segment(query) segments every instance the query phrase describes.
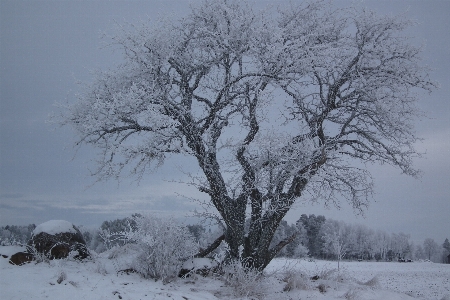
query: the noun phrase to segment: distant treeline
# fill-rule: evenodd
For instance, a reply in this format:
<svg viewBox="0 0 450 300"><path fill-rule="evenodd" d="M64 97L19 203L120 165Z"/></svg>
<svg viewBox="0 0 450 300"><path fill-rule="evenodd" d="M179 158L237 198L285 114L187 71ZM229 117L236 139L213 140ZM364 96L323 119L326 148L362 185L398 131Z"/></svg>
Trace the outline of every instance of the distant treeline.
<svg viewBox="0 0 450 300"><path fill-rule="evenodd" d="M344 222L328 219L321 215L308 215L304 214L293 224L289 224L285 221L282 221L272 241L273 246L290 237L296 235L295 239L280 251L278 257L300 258L307 257L319 259L334 259L390 261L426 260L447 263L450 252L450 244L447 238L442 244L437 243L432 239L428 238L421 244L415 245L410 239L410 235L403 233L390 233L380 230L374 230L359 224L348 224ZM89 248L99 253L116 246L120 246L128 242L123 239L123 233L136 229L135 217L140 214L136 214L130 217L108 221L104 221L98 229L89 229L82 226L79 227L83 234ZM8 226L0 227L0 245L6 245L27 244L36 225L31 224L27 226ZM201 247L205 247L221 233L199 224L192 224L187 227Z"/></svg>
<svg viewBox="0 0 450 300"><path fill-rule="evenodd" d="M0 245L4 246L11 245L22 245L26 244L31 237L32 231L36 228L36 224L31 224L26 226L7 225L7 226L0 227Z"/></svg>

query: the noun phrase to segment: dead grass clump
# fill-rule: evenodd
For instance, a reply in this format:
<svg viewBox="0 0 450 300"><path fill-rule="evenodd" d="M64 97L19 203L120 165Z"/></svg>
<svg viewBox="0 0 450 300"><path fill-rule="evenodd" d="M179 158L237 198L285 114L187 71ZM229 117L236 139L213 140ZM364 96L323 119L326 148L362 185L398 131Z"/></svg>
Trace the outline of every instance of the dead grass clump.
<svg viewBox="0 0 450 300"><path fill-rule="evenodd" d="M323 294L324 293L326 293L327 289L326 285L323 283L322 283L317 287L319 291L319 292Z"/></svg>
<svg viewBox="0 0 450 300"><path fill-rule="evenodd" d="M360 283L360 284L370 287L374 288L378 288L380 287L380 283L377 276L374 277L366 282L362 283Z"/></svg>
<svg viewBox="0 0 450 300"><path fill-rule="evenodd" d="M309 279L307 275L297 270L293 270L291 269L284 272L282 279L286 284L283 290L284 291L289 291L297 289L303 290L307 290L310 289L309 283Z"/></svg>
<svg viewBox="0 0 450 300"><path fill-rule="evenodd" d="M236 297L243 297L260 299L264 299L269 287L266 281L262 272L248 268L242 265L241 261L236 261L223 266L222 270L223 272L223 279L227 285L233 288Z"/></svg>
<svg viewBox="0 0 450 300"><path fill-rule="evenodd" d="M336 279L336 278L338 271L337 269L323 269L318 275L320 279L328 280L332 280Z"/></svg>
<svg viewBox="0 0 450 300"><path fill-rule="evenodd" d="M354 288L350 288L343 296L344 299L349 300L358 300L362 297L360 297L360 292L359 290Z"/></svg>

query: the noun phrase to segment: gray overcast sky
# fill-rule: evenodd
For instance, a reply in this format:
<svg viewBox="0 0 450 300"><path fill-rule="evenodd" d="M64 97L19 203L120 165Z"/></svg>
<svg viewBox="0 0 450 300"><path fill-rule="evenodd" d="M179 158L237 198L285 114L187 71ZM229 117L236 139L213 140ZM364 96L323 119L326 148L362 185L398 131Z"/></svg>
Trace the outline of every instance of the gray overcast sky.
<svg viewBox="0 0 450 300"><path fill-rule="evenodd" d="M45 122L57 102L74 101L76 93L81 89L77 81L90 82L92 70L113 67L122 57L110 48L102 47L101 33L112 33L115 23L134 22L171 14L181 16L187 13L190 1L42 1L0 0L0 225L39 223L52 219L65 219L76 224L99 225L102 221L125 216L135 212L152 211L181 215L194 208L193 204L177 194L195 198L199 193L187 186L170 182L184 179L179 169L181 165L190 165L185 160L171 161L156 173L147 175L138 185L130 178L126 178L119 184L115 181L92 184L94 179L89 176L89 166L94 161L93 149L83 148L76 153L73 147L75 136L70 128L58 128ZM349 205L343 202L340 210L333 208L326 209L320 204L299 203L287 216L288 222L294 222L303 213L322 214L329 218L363 224L375 229L409 233L414 241L419 242L430 236L441 244L446 237L450 238L450 20L450 1L416 1L412 0L384 1L356 2L382 13L405 13L419 24L407 33L415 38L415 43L424 44L424 62L433 68L432 78L440 82L441 88L432 94L421 94L419 106L427 112L429 118L417 123L417 131L425 141L416 148L427 153L423 159L416 160L416 165L425 172L420 180L400 176L399 171L387 166L371 166L375 181L376 194L364 218L354 215ZM340 6L350 5L351 1L335 1ZM281 1L263 2L276 4L286 2ZM253 1L262 6L263 1Z"/></svg>

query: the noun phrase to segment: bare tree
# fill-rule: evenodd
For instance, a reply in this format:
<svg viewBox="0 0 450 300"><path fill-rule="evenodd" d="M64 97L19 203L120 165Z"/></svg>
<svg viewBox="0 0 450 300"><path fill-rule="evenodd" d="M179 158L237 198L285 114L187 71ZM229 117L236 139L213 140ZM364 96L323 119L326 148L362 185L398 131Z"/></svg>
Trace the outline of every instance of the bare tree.
<svg viewBox="0 0 450 300"><path fill-rule="evenodd" d="M415 259L424 259L425 257L425 253L421 245L417 245L416 248L415 255Z"/></svg>
<svg viewBox="0 0 450 300"><path fill-rule="evenodd" d="M345 197L356 211L367 207L372 188L370 173L357 162L389 164L399 168L404 174L415 176L412 160L417 154L413 147L417 139L411 123L419 113L415 107L417 89L431 91L435 85L428 79L427 69L420 65L419 50L400 34L410 23L399 17L383 17L362 9L333 9L326 3L313 1L288 7L278 13L256 12L243 0L205 1L184 18L171 24L165 23L159 28L142 25L125 29L112 40L124 50L125 62L113 71L100 73L96 81L81 94L77 103L70 107L63 123L72 125L80 135L79 144L92 144L100 150L98 170L94 173L100 179L117 177L128 170L140 178L148 167L160 164L170 155L181 154L194 157L204 176L194 182L200 191L207 194L223 221L230 259L245 259L247 264L262 271L281 249L296 237L292 235L271 248L270 243L278 225L297 199L315 197L331 204L340 196ZM251 220L248 230L244 226L247 211Z"/></svg>
<svg viewBox="0 0 450 300"><path fill-rule="evenodd" d="M439 248L438 244L433 240L435 239L428 238L424 241L423 245L423 249L425 253L428 257L428 260L431 260L434 255L438 252Z"/></svg>
<svg viewBox="0 0 450 300"><path fill-rule="evenodd" d="M393 250L398 259L404 259L408 254L410 257L412 251L410 241L410 235L402 232L401 232L397 234L396 233L392 233L391 238L391 250Z"/></svg>
<svg viewBox="0 0 450 300"><path fill-rule="evenodd" d="M340 267L340 261L345 257L349 243L349 239L350 227L343 222L336 221L328 219L322 227L323 235L324 240L329 252L335 255L338 261L338 271Z"/></svg>

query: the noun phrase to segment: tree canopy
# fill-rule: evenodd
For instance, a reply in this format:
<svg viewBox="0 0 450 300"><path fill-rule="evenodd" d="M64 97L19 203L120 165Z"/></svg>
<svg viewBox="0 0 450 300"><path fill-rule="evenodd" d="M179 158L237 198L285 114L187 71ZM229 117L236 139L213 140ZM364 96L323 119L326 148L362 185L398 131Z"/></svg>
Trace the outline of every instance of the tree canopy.
<svg viewBox="0 0 450 300"><path fill-rule="evenodd" d="M270 247L273 235L280 222L299 197L315 197L328 203L344 196L357 211L365 208L373 188L369 172L360 165L374 162L393 165L406 174L414 176L418 173L412 165L417 138L412 123L420 113L416 108L417 89L431 91L434 87L427 70L420 62L420 50L401 34L411 23L398 16L381 16L361 8L335 9L327 3L311 1L280 8L277 13L270 10L257 12L245 1L220 0L212 1L206 0L192 10L185 18L155 27L143 24L124 28L112 41L124 51L124 62L112 70L99 73L97 79L79 95L78 101L70 107L63 123L73 125L80 137L79 144L92 144L100 150L97 175L100 179L120 176L125 171L141 177L149 166L159 165L168 157L178 154L188 155L195 158L203 174L203 178L194 178L199 191L207 194L223 221L230 258L241 258L254 268L263 269L278 252L296 236L289 237ZM251 219L248 228L244 227L247 214Z"/></svg>

